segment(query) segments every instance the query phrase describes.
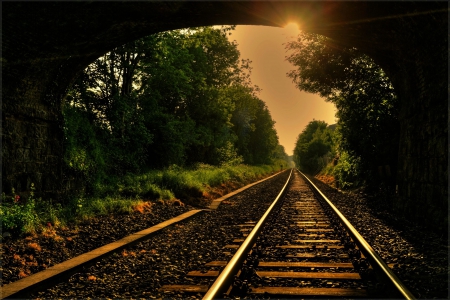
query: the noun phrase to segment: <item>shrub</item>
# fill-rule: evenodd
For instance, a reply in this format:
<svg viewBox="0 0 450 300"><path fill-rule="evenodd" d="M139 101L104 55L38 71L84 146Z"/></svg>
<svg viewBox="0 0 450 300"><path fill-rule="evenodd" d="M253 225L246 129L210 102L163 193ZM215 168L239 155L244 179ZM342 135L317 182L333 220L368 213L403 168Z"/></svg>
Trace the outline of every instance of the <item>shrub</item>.
<svg viewBox="0 0 450 300"><path fill-rule="evenodd" d="M2 225L3 231L10 231L19 233L30 232L34 231L35 228L39 221L39 218L36 212L35 207L34 189L35 190L34 184L31 184L31 190L29 198L26 201L22 200L20 196L15 194L15 189L12 190L12 195L8 196L4 193L2 193L2 203L0 207L0 214Z"/></svg>
<svg viewBox="0 0 450 300"><path fill-rule="evenodd" d="M359 178L360 166L360 159L351 156L346 152L342 152L338 163L335 167L333 173L336 179L339 183L339 187L343 189L353 188L359 186L361 183L358 178Z"/></svg>

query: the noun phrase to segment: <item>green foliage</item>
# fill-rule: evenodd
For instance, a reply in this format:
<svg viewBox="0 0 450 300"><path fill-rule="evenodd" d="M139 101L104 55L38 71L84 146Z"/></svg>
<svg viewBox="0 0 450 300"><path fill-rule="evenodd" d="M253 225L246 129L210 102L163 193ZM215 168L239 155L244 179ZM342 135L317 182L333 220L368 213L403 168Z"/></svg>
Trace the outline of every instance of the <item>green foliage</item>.
<svg viewBox="0 0 450 300"><path fill-rule="evenodd" d="M102 153L104 152L96 133L96 128L90 120L92 119L88 112L74 106L65 106L63 112L65 123L64 131L65 137L65 154L64 158L67 165L70 169L84 177L86 181L93 184L99 181L104 175L105 162Z"/></svg>
<svg viewBox="0 0 450 300"><path fill-rule="evenodd" d="M227 90L228 97L232 98L235 109L232 114L231 119L234 134L237 138L236 144L239 154L241 154L245 163L252 164L272 164L274 159L284 155L280 153L277 133L274 127L274 122L267 107L264 102L255 96L255 92L252 88L241 85L237 85Z"/></svg>
<svg viewBox="0 0 450 300"><path fill-rule="evenodd" d="M288 73L300 90L318 94L335 104L337 109L338 125L339 132L336 142L337 150L351 157L348 161L352 163L358 162L358 167L353 166L351 170L358 170L358 176L368 183L378 184L376 175L376 170L379 165L390 165L392 172L395 173L397 161L399 130L398 116L399 112L399 103L392 85L386 74L371 58L354 48L348 48L336 44L330 39L315 34L301 33L295 41L288 43L286 47L291 53L286 59L297 68ZM342 168L348 170L347 166Z"/></svg>
<svg viewBox="0 0 450 300"><path fill-rule="evenodd" d="M31 184L31 190L30 195L27 200L23 200L19 195L16 195L13 188L12 193L9 197L4 193L2 193L2 202L0 208L0 213L2 228L3 231L8 231L16 233L21 233L33 231L34 228L39 221L39 218L36 212L35 208L36 204L36 200L34 197L34 184Z"/></svg>
<svg viewBox="0 0 450 300"><path fill-rule="evenodd" d="M160 111L154 111L149 117L149 121L146 121L146 125L149 129L153 137L153 142L147 149L148 155L147 162L148 167L155 168L163 168L174 164L183 165L187 158L186 148L190 145L195 137L195 122L189 118L184 120L178 118L172 115L163 113Z"/></svg>
<svg viewBox="0 0 450 300"><path fill-rule="evenodd" d="M284 146L278 144L273 154L274 159L281 160L287 165L288 164L290 159L288 155L286 154Z"/></svg>
<svg viewBox="0 0 450 300"><path fill-rule="evenodd" d="M333 134L331 130L327 128L327 123L322 121L312 120L306 127L298 137L296 143L294 150L294 160L297 166L304 172L311 174L316 174L327 165L330 159L334 156L334 152Z"/></svg>
<svg viewBox="0 0 450 300"><path fill-rule="evenodd" d="M227 141L227 143L221 148L217 150L217 156L221 165L231 165L229 166L238 165L244 162L242 156L238 155L236 149L233 144L229 141Z"/></svg>
<svg viewBox="0 0 450 300"><path fill-rule="evenodd" d="M272 120L270 113L267 107L264 102L261 101L257 103L259 108L256 112L255 127L255 131L250 137L249 149L252 156L252 164L268 164L272 163L278 144L278 138L275 128L274 130L275 121Z"/></svg>
<svg viewBox="0 0 450 300"><path fill-rule="evenodd" d="M17 234L32 232L51 226L63 226L73 222L77 222L100 215L121 214L127 214L133 211L133 207L145 200L149 201L168 200L179 198L188 203L192 197L201 198L210 187L216 187L230 181L245 184L265 176L275 171L279 171L279 165L268 165L254 166L225 164L219 167L203 164L198 164L195 168L187 169L174 165L164 170L155 170L139 175L127 174L110 186L103 188L101 197L73 197L63 206L58 203L53 203L49 201L35 200L34 195L34 188L32 184L30 195L26 201L13 192L9 195L2 194L2 202L0 206L0 214L3 231L8 231Z"/></svg>
<svg viewBox="0 0 450 300"><path fill-rule="evenodd" d="M319 174L322 175L333 175L333 176L335 175L334 172L335 167L332 162L330 163L329 163L321 170Z"/></svg>
<svg viewBox="0 0 450 300"><path fill-rule="evenodd" d="M355 158L351 156L346 152L342 152L338 164L334 168L332 172L335 178L338 183L339 188L343 189L347 189L359 186L361 182L360 181L360 176L361 172L360 167L360 158Z"/></svg>
<svg viewBox="0 0 450 300"><path fill-rule="evenodd" d="M63 208L60 203L54 203L51 201L42 200L37 202L35 207L36 215L38 215L39 223L34 226L35 228L44 226L50 224L53 226L62 226L67 225L66 216L64 215L68 213L68 210Z"/></svg>
<svg viewBox="0 0 450 300"><path fill-rule="evenodd" d="M174 165L164 170L153 170L141 175L135 175L129 174L122 179L111 191L118 191L117 196L136 198L142 198L154 200L160 199L167 200L175 198L184 199L191 197L201 197L208 187L218 186L229 181L233 181L242 183L254 180L271 172L280 170L279 165L263 165L259 166L233 165L227 164L220 166L213 166L205 164L197 164L195 168L184 168Z"/></svg>
<svg viewBox="0 0 450 300"><path fill-rule="evenodd" d="M89 218L102 215L121 214L127 214L132 212L132 206L140 201L137 199L131 199L120 197L115 197L107 196L109 197L101 198L79 199L76 203L85 203L76 210L76 219L79 220L89 219Z"/></svg>
<svg viewBox="0 0 450 300"><path fill-rule="evenodd" d="M266 105L256 96L259 88L251 84L249 77L251 72L250 61L240 60L236 42L228 42L227 35L231 27L215 28L206 27L162 32L121 46L105 54L87 67L75 83L67 96L64 109L65 125L65 160L69 170L68 179L83 183L87 196L97 196L110 194L109 188L118 184L123 176L143 174L153 169L164 169L173 165L190 166L200 163L218 166L223 165L238 165L243 162L251 164L272 164L274 159L282 159L274 124ZM124 184L119 190L125 194L142 194L157 195L164 193L151 186Z"/></svg>

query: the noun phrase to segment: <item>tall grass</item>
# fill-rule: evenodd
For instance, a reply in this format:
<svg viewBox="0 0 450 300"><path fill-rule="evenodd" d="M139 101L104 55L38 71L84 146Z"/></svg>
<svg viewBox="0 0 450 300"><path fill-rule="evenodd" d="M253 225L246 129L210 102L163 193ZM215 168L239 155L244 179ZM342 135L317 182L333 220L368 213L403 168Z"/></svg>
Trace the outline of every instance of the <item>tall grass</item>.
<svg viewBox="0 0 450 300"><path fill-rule="evenodd" d="M210 188L218 186L227 182L246 183L260 178L276 171L279 171L279 167L267 165L255 166L249 166L245 165L216 167L199 163L195 168L187 169L175 165L165 170L155 170L139 175L127 175L113 188L107 187L109 191L115 191L115 195L126 197L135 197L156 200L158 199L167 200L175 198L181 199L188 196L195 197L200 196Z"/></svg>
<svg viewBox="0 0 450 300"><path fill-rule="evenodd" d="M130 174L112 183L98 187L100 196L92 197L74 197L64 206L40 199L31 198L24 201L15 201L18 199L14 192L10 195L3 194L0 210L2 221L3 230L16 231L21 233L35 231L50 226L63 226L100 215L123 214L132 212L134 208L146 201L168 200L179 199L186 201L195 198L200 198L210 189L229 182L237 183L241 185L255 181L281 169L277 166L264 165L258 166L250 166L244 165L216 167L199 163L195 168L186 169L176 165L164 170L155 170L139 175Z"/></svg>

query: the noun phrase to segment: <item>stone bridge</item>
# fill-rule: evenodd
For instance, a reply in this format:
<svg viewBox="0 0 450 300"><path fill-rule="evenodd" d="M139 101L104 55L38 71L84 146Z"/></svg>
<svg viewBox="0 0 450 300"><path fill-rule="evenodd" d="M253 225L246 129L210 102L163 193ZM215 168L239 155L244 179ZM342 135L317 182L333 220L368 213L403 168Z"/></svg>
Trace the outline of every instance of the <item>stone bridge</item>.
<svg viewBox="0 0 450 300"><path fill-rule="evenodd" d="M187 27L213 25L257 25L282 26L291 21L297 22L303 30L317 33L330 37L340 44L359 48L379 63L392 80L401 102L401 139L398 153L399 163L396 179L399 194L394 201L394 209L411 220L442 229L447 228L448 206L448 68L448 2L354 2L270 1L154 2L150 1L138 2L3 2L2 56L3 76L2 109L2 191L9 193L13 186L18 192L26 194L33 182L39 195L56 199L68 190L68 182L62 159L63 151L63 122L61 108L67 89L80 71L102 54L121 44L157 32Z"/></svg>

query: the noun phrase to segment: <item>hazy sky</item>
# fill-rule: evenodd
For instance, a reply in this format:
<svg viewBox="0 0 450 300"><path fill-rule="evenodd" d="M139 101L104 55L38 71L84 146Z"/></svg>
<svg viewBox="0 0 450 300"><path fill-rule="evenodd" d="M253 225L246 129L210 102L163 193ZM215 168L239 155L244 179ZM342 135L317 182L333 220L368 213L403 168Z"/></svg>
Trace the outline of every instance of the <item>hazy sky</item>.
<svg viewBox="0 0 450 300"><path fill-rule="evenodd" d="M330 124L335 124L335 108L333 104L325 102L323 98L317 95L299 91L285 73L295 68L285 60L286 52L283 44L294 37L297 33L296 28L291 26L280 28L264 26L237 26L228 39L237 41L239 50L243 59L250 59L252 63L252 82L260 87L262 91L259 96L267 105L273 118L276 122L275 127L278 133L280 144L284 146L287 154L292 155L296 139L308 123L314 119L324 121Z"/></svg>

